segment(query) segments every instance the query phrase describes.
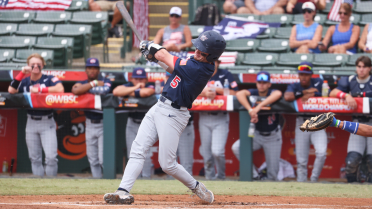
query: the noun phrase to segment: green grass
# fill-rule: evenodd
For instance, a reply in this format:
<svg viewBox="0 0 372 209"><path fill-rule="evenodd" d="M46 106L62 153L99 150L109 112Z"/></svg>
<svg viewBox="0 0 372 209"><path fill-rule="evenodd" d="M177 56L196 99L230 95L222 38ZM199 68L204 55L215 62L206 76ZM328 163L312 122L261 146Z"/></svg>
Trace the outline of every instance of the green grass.
<svg viewBox="0 0 372 209"><path fill-rule="evenodd" d="M286 182L250 182L228 181L204 181L205 185L217 195L253 195L276 196L296 196L319 197L338 197L361 198L372 198L372 185L368 184L340 184L308 183ZM0 195L53 195L92 194L102 194L115 191L120 183L120 180L71 179L18 179L10 178L8 179L0 179ZM175 180L137 180L131 192L134 194L187 194L188 189L179 182Z"/></svg>

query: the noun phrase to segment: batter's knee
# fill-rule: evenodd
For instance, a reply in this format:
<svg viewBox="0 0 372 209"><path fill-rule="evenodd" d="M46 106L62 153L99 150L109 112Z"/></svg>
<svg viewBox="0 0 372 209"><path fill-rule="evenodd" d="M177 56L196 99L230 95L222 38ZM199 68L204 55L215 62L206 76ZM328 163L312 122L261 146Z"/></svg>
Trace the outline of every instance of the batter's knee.
<svg viewBox="0 0 372 209"><path fill-rule="evenodd" d="M346 175L348 182L353 182L357 181L357 172L356 174L359 165L361 164L362 160L362 154L353 151L348 153L346 159L345 158L346 167L345 169Z"/></svg>
<svg viewBox="0 0 372 209"><path fill-rule="evenodd" d="M168 159L159 159L159 163L163 171L168 174L172 176L173 175L177 172L177 168L176 163L174 160L173 162Z"/></svg>
<svg viewBox="0 0 372 209"><path fill-rule="evenodd" d="M143 159L145 159L147 154L146 153L147 150L136 141L133 141L132 146L130 152L130 158Z"/></svg>

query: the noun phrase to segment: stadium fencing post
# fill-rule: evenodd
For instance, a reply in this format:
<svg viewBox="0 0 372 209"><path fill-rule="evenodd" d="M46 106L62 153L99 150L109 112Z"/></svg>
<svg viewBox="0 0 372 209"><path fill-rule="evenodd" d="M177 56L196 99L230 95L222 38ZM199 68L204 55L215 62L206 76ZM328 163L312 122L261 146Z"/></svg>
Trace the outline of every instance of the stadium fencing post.
<svg viewBox="0 0 372 209"><path fill-rule="evenodd" d="M245 109L239 111L239 124L240 146L240 164L239 169L240 173L239 180L242 181L252 181L252 177L253 153L252 138L248 136L248 132L251 118L247 111Z"/></svg>
<svg viewBox="0 0 372 209"><path fill-rule="evenodd" d="M106 179L115 179L116 177L116 146L115 113L115 109L113 108L104 108L103 111L103 137L104 135L103 142L103 178Z"/></svg>

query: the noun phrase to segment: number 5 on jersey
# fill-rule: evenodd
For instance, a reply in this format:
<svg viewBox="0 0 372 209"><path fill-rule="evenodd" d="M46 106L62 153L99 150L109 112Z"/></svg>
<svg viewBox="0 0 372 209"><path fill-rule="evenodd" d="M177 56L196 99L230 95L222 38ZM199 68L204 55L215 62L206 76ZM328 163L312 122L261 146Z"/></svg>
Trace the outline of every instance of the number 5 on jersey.
<svg viewBox="0 0 372 209"><path fill-rule="evenodd" d="M175 76L175 77L170 84L170 85L172 88L176 88L178 85L180 81L181 83L181 78L177 76Z"/></svg>

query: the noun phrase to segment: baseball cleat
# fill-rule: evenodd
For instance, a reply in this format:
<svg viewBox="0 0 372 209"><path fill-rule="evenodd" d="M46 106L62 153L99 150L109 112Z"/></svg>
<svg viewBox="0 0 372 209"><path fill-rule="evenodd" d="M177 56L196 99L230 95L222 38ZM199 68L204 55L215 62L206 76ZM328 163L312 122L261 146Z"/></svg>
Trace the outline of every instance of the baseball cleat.
<svg viewBox="0 0 372 209"><path fill-rule="evenodd" d="M208 190L204 184L200 182L199 181L197 185L194 190L193 188L192 191L192 192L196 194L200 199L208 203L213 203L214 199L214 195L212 191Z"/></svg>
<svg viewBox="0 0 372 209"><path fill-rule="evenodd" d="M134 197L129 193L124 191L118 190L114 193L107 193L104 195L104 199L106 203L113 204L128 204L128 205L133 203L134 201Z"/></svg>

